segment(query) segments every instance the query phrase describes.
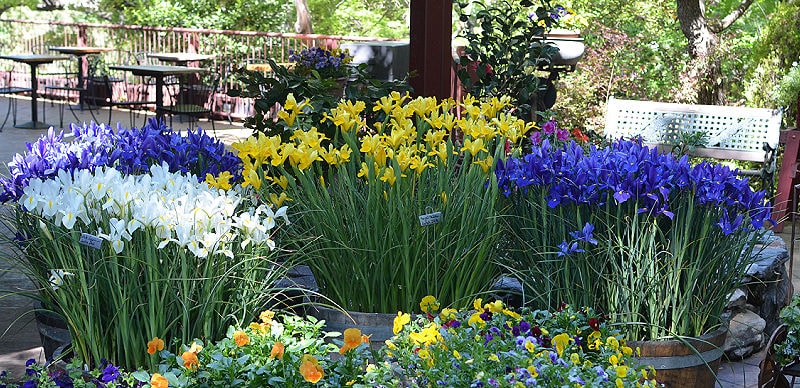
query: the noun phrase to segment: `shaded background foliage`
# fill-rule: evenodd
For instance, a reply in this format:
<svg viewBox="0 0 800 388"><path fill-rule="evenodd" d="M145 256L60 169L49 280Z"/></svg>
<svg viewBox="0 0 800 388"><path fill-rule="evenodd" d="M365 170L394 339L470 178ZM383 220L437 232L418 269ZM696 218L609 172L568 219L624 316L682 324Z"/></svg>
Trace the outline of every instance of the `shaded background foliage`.
<svg viewBox="0 0 800 388"><path fill-rule="evenodd" d="M576 72L563 76L558 84L558 99L554 111L560 112L557 118L571 126L599 130L602 126L605 102L609 96L676 102L692 102L694 91L685 88L700 76L690 71L687 41L681 32L675 0L563 0L554 2L572 8L588 22L581 32L586 37L587 51ZM721 65L720 83L727 104L760 107L784 107L787 111L785 125L795 125L796 94L800 89L800 70L791 71L800 60L800 34L793 33L800 18L800 0L755 0L740 19L719 34L720 44L716 53ZM87 21L284 32L293 32L296 17L293 0L41 0L0 0L0 11L3 17L58 18L62 21L68 17L18 11L27 7L49 10L58 9L71 10L69 18L79 21ZM408 38L409 0L306 0L315 33ZM704 4L708 19L719 19L741 4L742 0L706 0Z"/></svg>

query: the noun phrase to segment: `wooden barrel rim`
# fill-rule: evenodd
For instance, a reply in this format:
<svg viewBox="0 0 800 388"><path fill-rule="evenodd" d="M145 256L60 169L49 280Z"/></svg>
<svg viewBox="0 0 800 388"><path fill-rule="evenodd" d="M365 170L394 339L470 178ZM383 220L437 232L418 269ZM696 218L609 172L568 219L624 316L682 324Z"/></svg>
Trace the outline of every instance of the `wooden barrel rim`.
<svg viewBox="0 0 800 388"><path fill-rule="evenodd" d="M723 346L727 332L727 328L721 328L713 332L697 338L685 339L691 347L679 340L645 341L629 341L627 345L636 350L638 347L640 356L634 358L642 365L651 365L657 370L678 369L702 366L716 362L723 356Z"/></svg>

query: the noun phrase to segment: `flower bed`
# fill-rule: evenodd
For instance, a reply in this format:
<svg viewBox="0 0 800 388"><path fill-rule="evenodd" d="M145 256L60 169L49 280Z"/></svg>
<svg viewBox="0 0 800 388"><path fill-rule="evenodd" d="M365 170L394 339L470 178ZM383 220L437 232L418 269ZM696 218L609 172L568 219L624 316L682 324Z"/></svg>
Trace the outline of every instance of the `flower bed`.
<svg viewBox="0 0 800 388"><path fill-rule="evenodd" d="M519 345L514 325L546 326L547 313L516 312L491 304L475 304L469 316L433 315L433 304L459 308L489 290L498 276L509 271L524 282L527 307L557 312L563 304L596 307L624 325L625 337L636 339L681 335L696 336L715 328L728 292L740 282L756 230L770 216L762 192L754 192L728 168L657 154L634 141L618 141L605 148L571 142L569 133L550 121L530 135L533 125L513 116L508 98L479 101L467 96L461 105L462 118L454 116L454 102L391 93L380 98L370 113L361 101L343 101L334 109L316 112L308 100L296 101L291 94L276 117L281 134L254 136L234 145L237 156L200 132L182 137L151 121L144 129L114 131L104 126L72 126L73 141L51 131L13 160L2 198L14 206L13 235L45 303L68 320L78 358L97 368L104 357L128 370L146 367L131 378L154 385L208 383L238 378L278 385L287 381L369 384L375 379L391 386L439 382L456 385L470 381L487 385L536 382L587 384L628 384L640 378L628 376L629 358L617 332L602 332L595 323L562 323L548 328L552 335L530 332ZM297 327L291 336L303 338L283 364L270 357L276 342L264 326L243 328L234 325L252 320L273 294L269 288L291 266L302 261L313 269L323 300L348 310L423 313L413 325L409 315L400 314L391 357L402 362L366 364L366 354L334 360L324 358L332 349L314 318L304 322L283 319L281 328ZM291 213L293 223L281 229L281 247L289 248L278 260L274 238L279 220L286 224ZM346 347L365 350L351 330L344 337ZM328 135L317 130L315 116L336 129ZM455 377L438 372L458 364L465 374ZM579 320L596 318L588 311L572 312ZM256 353L241 353L250 342L260 344ZM439 295L439 301L414 302L429 294ZM586 141L578 131L571 136Z"/></svg>
<svg viewBox="0 0 800 388"><path fill-rule="evenodd" d="M339 336L343 333L324 333L320 329L322 323L289 315L278 315L265 310L257 321L245 327L231 326L222 340L206 343L196 340L171 349L158 338L153 338L146 348L138 349L160 359L156 367L129 372L107 363L100 368L85 372L77 362L55 371L30 363L27 384L56 382L60 386L90 387L111 386L193 387L200 386L277 387L327 386L382 387L433 386L549 387L574 386L611 387L658 387L653 369L636 365L631 357L635 350L626 346L624 338L600 315L589 309L576 310L566 306L554 312L538 311L513 312L499 301L484 304L481 299L474 300L472 310L439 309L438 302L429 295L420 305L425 314L412 321L408 313L399 313L394 328L396 335L376 352L370 350L369 337L354 329L346 329L341 340L323 341L328 336Z"/></svg>

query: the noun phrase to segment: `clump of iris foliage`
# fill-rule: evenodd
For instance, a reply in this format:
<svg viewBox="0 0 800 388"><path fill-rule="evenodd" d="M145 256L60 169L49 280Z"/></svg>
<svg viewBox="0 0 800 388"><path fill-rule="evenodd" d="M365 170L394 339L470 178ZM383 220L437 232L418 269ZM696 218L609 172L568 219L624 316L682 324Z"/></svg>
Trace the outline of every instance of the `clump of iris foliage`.
<svg viewBox="0 0 800 388"><path fill-rule="evenodd" d="M407 95L394 92L380 99L374 110L379 115L376 123L363 122L366 104L360 101L344 101L324 115L324 120L335 124L336 131L330 138L317 130L316 124L306 112L309 100L297 102L291 94L277 115L289 137L258 135L233 145L244 162L244 186L253 186L261 198L281 202L291 200L292 213L297 215L290 232L298 241L310 241L302 253L313 272L322 294L344 309L363 312L393 313L399 310L414 311L416 301L425 295L438 294L444 303L465 303L477 294L488 291L499 273L494 258L500 232L496 216L497 187L492 173L495 161L503 157L506 149L519 149L524 134L533 126L505 112L511 109L508 98L493 98L482 103L468 96L461 105L464 115L460 119L452 112L456 105L452 100L429 98L412 99Z"/></svg>
<svg viewBox="0 0 800 388"><path fill-rule="evenodd" d="M477 298L467 309L442 308L434 296L425 296L419 304L420 315L413 318L409 313L399 312L393 322L394 336L378 349L370 346L369 334L355 328L348 328L342 333L322 332L322 321L264 310L256 321L246 326L230 325L222 339L169 344L157 337L148 340L146 347L137 351L159 361L153 368L129 371L104 361L95 369L85 371L77 360L61 368L40 366L29 360L25 386L93 387L232 387L407 387L414 386L489 387L658 387L656 372L651 367L638 365L633 357L635 350L628 346L625 338L604 316L589 308L577 309L564 305L554 312L511 309L498 300L487 302ZM0 374L0 384L7 383Z"/></svg>
<svg viewBox="0 0 800 388"><path fill-rule="evenodd" d="M504 198L504 223L510 232L504 262L524 279L529 303L539 308L551 308L565 301L571 305L590 306L610 314L618 321L640 323L626 326L627 337L634 339L652 339L674 335L698 336L717 327L729 293L742 282L758 232L771 215L764 191L754 191L728 167L707 162L691 165L686 157L679 158L650 149L635 140L619 140L604 148L582 147L574 143L554 144L545 140L526 155L499 161L496 169L497 185Z"/></svg>
<svg viewBox="0 0 800 388"><path fill-rule="evenodd" d="M250 320L263 307L273 281L285 275L286 268L270 259L276 244L272 238L279 217L287 221L286 209L254 204L238 190L221 190L206 183L206 175L214 177L219 185L240 176L241 162L218 141L200 131L181 136L152 121L145 128L114 131L103 125L72 126L72 137L51 131L10 162L11 177L5 180L3 197L11 208L7 236L15 236L16 257L39 289L34 296L65 319L72 337L72 351L90 365L97 365L103 357L129 369L152 362L138 351L153 336L182 341L220 336L230 323Z"/></svg>

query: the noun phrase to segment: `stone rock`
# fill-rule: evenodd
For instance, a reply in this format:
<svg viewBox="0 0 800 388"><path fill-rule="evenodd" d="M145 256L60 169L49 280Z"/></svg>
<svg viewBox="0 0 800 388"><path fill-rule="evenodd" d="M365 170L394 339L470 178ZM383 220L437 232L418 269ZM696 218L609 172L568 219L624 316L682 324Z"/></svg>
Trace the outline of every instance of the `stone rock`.
<svg viewBox="0 0 800 388"><path fill-rule="evenodd" d="M732 292L729 297L729 301L725 309L732 310L742 308L747 302L747 292L741 289L742 288L738 288Z"/></svg>
<svg viewBox="0 0 800 388"><path fill-rule="evenodd" d="M788 251L785 247L783 248L766 247L762 250L756 251L753 256L753 261L748 268L746 274L750 279L759 279L774 278L776 272L788 261L789 257Z"/></svg>
<svg viewBox="0 0 800 388"><path fill-rule="evenodd" d="M729 322L729 332L725 342L723 350L728 358L734 360L740 360L760 350L763 346L765 336L764 331L766 327L766 321L757 314L747 310L743 310L734 315Z"/></svg>
<svg viewBox="0 0 800 388"><path fill-rule="evenodd" d="M766 332L771 333L780 324L779 315L780 310L786 305L787 296L789 292L789 282L785 264L789 258L788 251L785 247L785 243L780 237L774 236L781 240L771 240L770 245L763 248L757 247L753 262L749 267L743 283L748 295L747 299L748 303L757 306L756 312L767 322Z"/></svg>

